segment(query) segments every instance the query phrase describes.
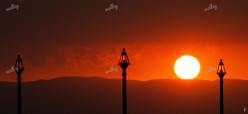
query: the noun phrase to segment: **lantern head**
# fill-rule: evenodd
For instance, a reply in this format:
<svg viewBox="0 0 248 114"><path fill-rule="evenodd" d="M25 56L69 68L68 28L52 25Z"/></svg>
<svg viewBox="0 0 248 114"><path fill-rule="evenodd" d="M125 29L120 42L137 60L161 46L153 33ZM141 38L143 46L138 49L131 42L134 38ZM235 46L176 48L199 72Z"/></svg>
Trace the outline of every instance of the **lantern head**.
<svg viewBox="0 0 248 114"><path fill-rule="evenodd" d="M123 48L123 51L120 57L119 64L122 68L127 68L128 66L129 65L130 65L128 57L125 51L125 48Z"/></svg>
<svg viewBox="0 0 248 114"><path fill-rule="evenodd" d="M227 73L226 72L224 65L222 61L222 59L220 59L220 62L217 70L217 74L221 77L225 77L223 76Z"/></svg>
<svg viewBox="0 0 248 114"><path fill-rule="evenodd" d="M22 61L20 57L20 56L19 54L15 64L15 68L16 70L17 68L16 73L22 73L24 69Z"/></svg>

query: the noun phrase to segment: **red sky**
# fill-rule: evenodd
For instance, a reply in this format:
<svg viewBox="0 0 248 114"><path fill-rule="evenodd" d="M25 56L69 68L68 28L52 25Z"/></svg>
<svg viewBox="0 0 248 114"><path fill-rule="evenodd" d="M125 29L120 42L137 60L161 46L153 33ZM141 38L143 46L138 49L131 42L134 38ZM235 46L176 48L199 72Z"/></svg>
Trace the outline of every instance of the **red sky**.
<svg viewBox="0 0 248 114"><path fill-rule="evenodd" d="M108 78L121 78L121 70L117 63L124 46L130 59L131 65L127 68L128 79L143 80L166 78L178 78L174 72L174 64L177 59L184 55L191 55L198 59L201 65L201 70L196 79L214 80L219 78L215 72L203 73L211 67L216 68L221 57L226 67L227 74L224 78L239 79L248 79L246 71L248 43L248 26L247 22L248 2L241 0L234 1L230 0L220 1L203 1L195 0L185 1L181 0L157 1L152 1L146 0L141 2L132 0L118 1L91 1L87 0L81 1L33 1L29 0L24 2L17 1L15 3L20 5L20 10L5 12L5 10L1 10L1 35L0 50L1 54L0 65L0 80L5 81L16 81L16 73L6 75L5 72L13 66L19 52L22 58L25 69L23 73L23 80L27 81L43 79L49 79L64 76L98 76ZM11 2L6 0L1 2L0 8L4 9L10 6ZM118 10L104 11L112 3L118 5ZM204 11L211 3L218 6L217 10ZM118 68L118 72L105 73L111 66Z"/></svg>

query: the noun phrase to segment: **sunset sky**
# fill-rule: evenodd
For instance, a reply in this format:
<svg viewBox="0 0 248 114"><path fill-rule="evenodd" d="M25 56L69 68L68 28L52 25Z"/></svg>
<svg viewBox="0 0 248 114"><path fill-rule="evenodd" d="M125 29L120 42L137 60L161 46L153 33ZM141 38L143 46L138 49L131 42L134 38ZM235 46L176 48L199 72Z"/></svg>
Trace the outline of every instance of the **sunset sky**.
<svg viewBox="0 0 248 114"><path fill-rule="evenodd" d="M130 65L127 70L127 79L136 80L167 79L179 79L174 72L174 65L176 60L183 55L190 55L195 57L200 63L201 67L200 74L194 79L214 80L219 78L215 71L205 72L211 67L216 69L222 57L227 73L224 79L243 79L248 80L247 72L248 58L248 0L225 0L221 1L203 0L160 0L156 1L150 0L121 0L117 1L97 0L54 0L50 1L32 0L17 0L13 1L3 0L0 3L0 38L1 36L0 47L1 56L0 63L0 81L16 81L16 73L6 74L10 67L14 65L17 58L17 54L20 54L24 64L23 81L30 81L44 79L51 79L56 77L73 76L94 76L108 78L121 78L122 71L118 63L119 58L123 48L125 48L130 60ZM14 9L6 12L6 8L10 7L12 3L19 5L19 10ZM114 9L109 11L105 11L112 3L118 6L118 10ZM217 9L212 9L208 11L204 11L211 3L217 6ZM119 69L117 72L105 73L112 66Z"/></svg>

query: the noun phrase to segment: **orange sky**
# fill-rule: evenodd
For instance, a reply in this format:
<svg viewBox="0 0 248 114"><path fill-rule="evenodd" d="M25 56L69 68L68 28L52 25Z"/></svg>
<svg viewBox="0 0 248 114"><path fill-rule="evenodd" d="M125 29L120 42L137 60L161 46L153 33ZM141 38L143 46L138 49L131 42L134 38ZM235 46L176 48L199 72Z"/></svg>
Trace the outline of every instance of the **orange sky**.
<svg viewBox="0 0 248 114"><path fill-rule="evenodd" d="M166 78L173 79L178 78L174 72L174 64L177 59L183 55L191 55L198 59L201 66L201 70L199 74L195 79L204 79L211 80L218 79L218 74L217 76L216 71L212 71L208 73L205 73L210 67L217 68L220 58L222 58L227 71L225 78L236 79L248 79L246 73L245 60L248 56L248 55L243 53L248 47L244 45L238 45L234 44L230 45L204 44L193 44L177 43L173 44L163 45L163 43L158 43L152 44L148 44L136 46L125 46L128 56L129 56L131 65L127 68L128 79L143 80ZM25 69L25 72L23 72L23 80L27 80L48 79L56 77L65 76L99 76L107 78L121 78L122 71L118 65L118 60L122 50L121 46L115 46L119 48L112 48L103 46L101 50L98 46L98 48L93 48L69 47L65 50L58 52L62 55L66 56L64 63L62 63L53 56L49 55L44 62L43 66L34 66L26 60L27 56L23 56L23 60ZM6 75L1 73L3 80L15 80L16 74L14 73ZM81 55L76 52L79 50L97 51L95 52L97 53ZM118 72L104 73L109 70L111 66L118 68ZM14 63L15 58L12 56ZM8 70L8 67L3 70Z"/></svg>
<svg viewBox="0 0 248 114"><path fill-rule="evenodd" d="M23 3L18 3L24 7L19 11L5 12L0 12L4 14L2 18L3 22L0 30L2 30L0 46L1 58L0 63L0 80L5 81L16 81L16 73L6 75L5 72L13 66L16 59L16 54L20 52L25 69L23 73L23 80L27 81L43 79L49 79L64 76L98 76L108 78L121 78L121 70L117 63L123 48L125 47L131 63L127 70L127 79L144 80L167 78L171 79L178 78L174 72L174 64L177 59L184 55L191 55L198 59L201 65L201 70L199 74L196 78L199 79L213 80L218 79L216 72L203 73L211 67L216 68L221 58L223 59L227 72L225 78L238 79L248 79L246 71L248 43L247 37L248 23L247 25L248 14L247 1L240 0L236 1L227 0L223 1L200 1L196 0L188 1L161 1L153 2L145 0L141 3L138 1L130 1L111 2L100 1L96 3L89 1L81 1L77 3L62 0L57 2L51 3L31 1ZM119 10L105 12L105 8L113 2L119 6ZM203 9L209 6L210 3L216 4L219 9L205 12ZM105 73L111 66L118 68L118 72ZM1 8L9 7L8 1L5 1ZM53 6L58 6L55 11Z"/></svg>

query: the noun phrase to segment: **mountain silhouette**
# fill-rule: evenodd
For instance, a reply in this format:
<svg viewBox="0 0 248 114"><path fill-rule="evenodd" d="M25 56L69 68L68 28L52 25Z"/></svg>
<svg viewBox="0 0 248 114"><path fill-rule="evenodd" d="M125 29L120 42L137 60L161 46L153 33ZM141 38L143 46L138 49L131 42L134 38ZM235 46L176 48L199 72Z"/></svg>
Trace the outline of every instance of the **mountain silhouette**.
<svg viewBox="0 0 248 114"><path fill-rule="evenodd" d="M62 77L49 80L41 80L29 82L22 82L22 106L23 114L122 114L122 79L107 79L95 77ZM162 79L157 80L143 81L127 80L127 113L130 114L219 114L219 80L212 81L204 80L198 80ZM248 90L247 92L248 84L248 80L224 79L224 110L225 114L244 114L244 107L248 105ZM1 114L16 114L17 110L17 82L0 82L0 92L1 90L0 100Z"/></svg>

